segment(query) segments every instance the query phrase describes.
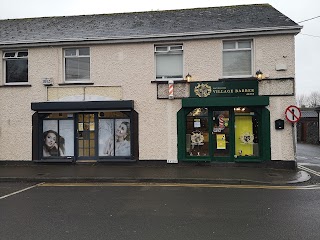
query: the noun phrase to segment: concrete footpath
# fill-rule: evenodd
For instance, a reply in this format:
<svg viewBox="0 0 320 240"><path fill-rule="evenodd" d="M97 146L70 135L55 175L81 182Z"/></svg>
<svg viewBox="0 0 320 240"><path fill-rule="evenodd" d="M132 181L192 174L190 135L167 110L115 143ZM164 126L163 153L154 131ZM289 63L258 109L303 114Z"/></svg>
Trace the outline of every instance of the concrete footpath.
<svg viewBox="0 0 320 240"><path fill-rule="evenodd" d="M21 162L9 163L0 162L0 182L75 182L151 182L174 183L204 183L227 184L253 184L276 185L281 185L305 183L311 178L307 172L298 170L288 170L259 167L253 164L242 165L230 164L199 164L195 163L185 164L168 164L164 163L156 164L127 163L119 164L92 163L80 164L41 164Z"/></svg>

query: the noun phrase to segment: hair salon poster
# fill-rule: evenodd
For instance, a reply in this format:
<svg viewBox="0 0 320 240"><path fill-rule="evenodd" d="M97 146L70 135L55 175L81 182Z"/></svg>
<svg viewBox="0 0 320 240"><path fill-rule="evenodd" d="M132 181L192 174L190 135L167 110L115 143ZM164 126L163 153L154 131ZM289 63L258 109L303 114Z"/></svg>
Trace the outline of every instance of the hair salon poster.
<svg viewBox="0 0 320 240"><path fill-rule="evenodd" d="M74 156L74 124L73 120L43 120L43 140L42 144L43 152L43 157L71 156Z"/></svg>
<svg viewBox="0 0 320 240"><path fill-rule="evenodd" d="M130 130L130 119L99 119L99 156L130 156L131 151Z"/></svg>

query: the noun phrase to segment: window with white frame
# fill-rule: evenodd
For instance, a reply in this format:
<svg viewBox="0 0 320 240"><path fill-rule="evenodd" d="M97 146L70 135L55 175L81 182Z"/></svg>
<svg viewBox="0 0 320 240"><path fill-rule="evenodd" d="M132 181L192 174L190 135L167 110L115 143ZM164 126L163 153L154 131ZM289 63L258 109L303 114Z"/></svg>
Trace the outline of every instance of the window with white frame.
<svg viewBox="0 0 320 240"><path fill-rule="evenodd" d="M240 40L236 41L223 41L223 77L245 77L252 76L252 40Z"/></svg>
<svg viewBox="0 0 320 240"><path fill-rule="evenodd" d="M28 52L29 51L26 50L22 51L7 51L3 53L4 66L5 78L5 84L15 84L28 83Z"/></svg>
<svg viewBox="0 0 320 240"><path fill-rule="evenodd" d="M183 46L181 45L168 45L164 46L162 45L160 46L155 46L155 50L156 72L156 80L168 80L173 79L182 80L183 78Z"/></svg>
<svg viewBox="0 0 320 240"><path fill-rule="evenodd" d="M74 48L64 49L65 78L65 82L70 82L89 81L90 79L90 50L87 46L83 48Z"/></svg>

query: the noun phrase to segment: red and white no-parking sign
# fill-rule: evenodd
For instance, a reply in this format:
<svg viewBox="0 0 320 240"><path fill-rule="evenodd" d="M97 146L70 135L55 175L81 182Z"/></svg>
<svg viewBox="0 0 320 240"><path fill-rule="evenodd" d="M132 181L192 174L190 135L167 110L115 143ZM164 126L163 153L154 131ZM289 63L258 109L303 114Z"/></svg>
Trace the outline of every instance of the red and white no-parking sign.
<svg viewBox="0 0 320 240"><path fill-rule="evenodd" d="M285 111L286 118L289 122L294 123L295 123L300 120L301 116L301 112L299 108L296 106L292 105L288 107L287 107Z"/></svg>

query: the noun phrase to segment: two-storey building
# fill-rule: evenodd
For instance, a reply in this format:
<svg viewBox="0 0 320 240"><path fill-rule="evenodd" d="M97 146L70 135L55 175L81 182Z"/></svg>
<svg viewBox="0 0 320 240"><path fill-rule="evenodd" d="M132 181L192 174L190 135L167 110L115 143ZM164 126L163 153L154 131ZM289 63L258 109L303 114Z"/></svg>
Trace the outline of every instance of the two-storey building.
<svg viewBox="0 0 320 240"><path fill-rule="evenodd" d="M262 162L294 164L294 130L289 122L283 122L285 108L295 103L295 52L294 37L302 30L300 26L268 4L113 14L0 20L0 51L2 58L0 68L0 160L66 161L123 161L164 160L170 162L196 161L217 162Z"/></svg>

